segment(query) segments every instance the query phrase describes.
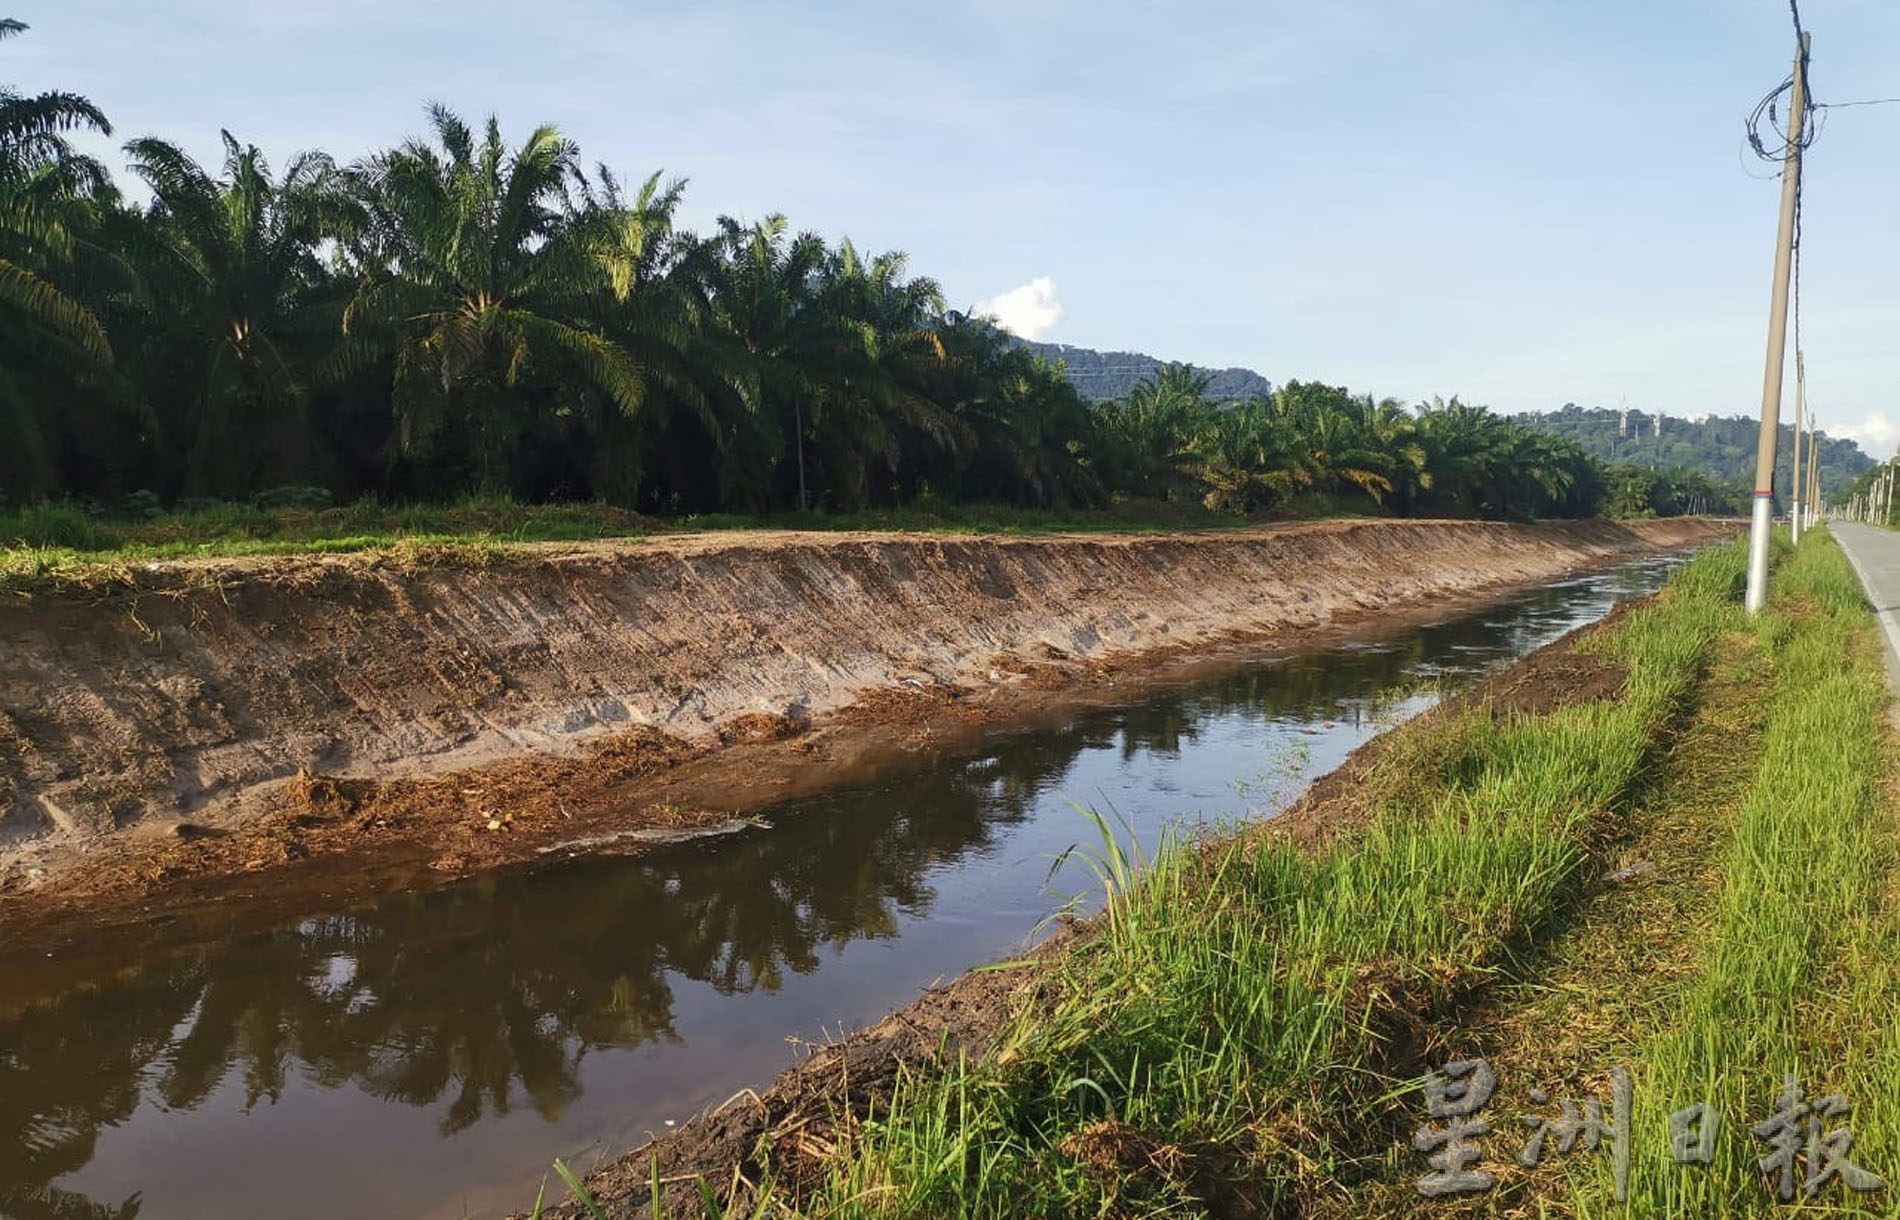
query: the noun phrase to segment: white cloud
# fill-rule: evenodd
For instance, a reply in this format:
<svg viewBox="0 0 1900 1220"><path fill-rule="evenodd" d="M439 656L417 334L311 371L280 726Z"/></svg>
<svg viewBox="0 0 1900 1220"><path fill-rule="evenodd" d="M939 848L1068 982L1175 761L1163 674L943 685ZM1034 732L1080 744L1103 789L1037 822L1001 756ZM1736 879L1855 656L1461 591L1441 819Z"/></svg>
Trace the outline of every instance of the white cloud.
<svg viewBox="0 0 1900 1220"><path fill-rule="evenodd" d="M1890 420L1886 412L1875 411L1867 413L1858 423L1830 426L1823 424L1821 429L1831 435L1844 436L1857 442L1863 451L1878 460L1883 460L1895 453L1896 443L1900 441L1900 425Z"/></svg>
<svg viewBox="0 0 1900 1220"><path fill-rule="evenodd" d="M976 314L992 317L1001 326L1023 339L1042 340L1065 318L1066 312L1058 297L1057 287L1052 277L1040 276L1024 285L977 303L972 311Z"/></svg>

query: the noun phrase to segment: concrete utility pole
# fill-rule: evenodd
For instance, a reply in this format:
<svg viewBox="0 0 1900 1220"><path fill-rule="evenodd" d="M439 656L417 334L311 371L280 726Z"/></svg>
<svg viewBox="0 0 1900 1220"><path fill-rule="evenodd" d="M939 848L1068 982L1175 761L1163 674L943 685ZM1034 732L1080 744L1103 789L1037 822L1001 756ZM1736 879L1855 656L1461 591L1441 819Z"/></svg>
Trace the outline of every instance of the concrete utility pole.
<svg viewBox="0 0 1900 1220"><path fill-rule="evenodd" d="M1745 602L1747 613L1756 614L1766 605L1770 539L1773 521L1773 491L1785 349L1793 223L1801 172L1801 139L1806 107L1805 67L1812 38L1804 32L1800 37L1795 60L1774 268L1774 274L1762 403Z"/></svg>
<svg viewBox="0 0 1900 1220"><path fill-rule="evenodd" d="M1818 448L1813 420L1810 419L1808 438L1808 454L1809 468L1807 481L1809 509L1811 514L1808 523L1810 527L1818 521L1824 506L1819 476Z"/></svg>
<svg viewBox="0 0 1900 1220"><path fill-rule="evenodd" d="M1802 496L1802 432L1804 413L1804 359L1802 350L1797 347L1797 395L1794 428L1794 450L1791 471L1791 526L1793 543L1799 544L1803 524L1801 507L1804 503Z"/></svg>

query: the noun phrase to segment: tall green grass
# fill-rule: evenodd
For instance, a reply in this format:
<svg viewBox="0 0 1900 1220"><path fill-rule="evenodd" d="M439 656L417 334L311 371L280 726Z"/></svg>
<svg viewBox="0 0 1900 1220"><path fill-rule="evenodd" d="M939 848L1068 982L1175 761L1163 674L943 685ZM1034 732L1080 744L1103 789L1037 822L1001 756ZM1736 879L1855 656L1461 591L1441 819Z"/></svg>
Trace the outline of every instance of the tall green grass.
<svg viewBox="0 0 1900 1220"><path fill-rule="evenodd" d="M1743 558L1734 546L1691 562L1664 599L1629 616L1602 646L1629 668L1624 696L1525 719L1475 714L1458 728L1460 763L1417 782L1386 786L1395 795L1364 829L1315 852L1257 833L1165 848L1135 885L1119 856L1103 851L1110 910L1095 939L1063 958L1052 984L1057 1002L1022 1016L991 1055L904 1080L891 1104L846 1131L851 1150L796 1210L826 1216L1184 1215L1286 1207L1303 1188L1330 1191L1377 1167L1396 1137L1394 1098L1434 1055L1423 1017L1445 1011L1515 961L1563 911L1609 834L1610 820L1694 690L1717 632L1735 621L1729 597Z"/></svg>
<svg viewBox="0 0 1900 1220"><path fill-rule="evenodd" d="M1770 609L1753 626L1774 675L1762 694L1771 704L1761 763L1727 851L1711 946L1674 1022L1631 1066L1637 1082L1635 1146L1630 1215L1765 1216L1777 1209L1756 1163L1769 1149L1748 1128L1770 1115L1786 1074L1798 1074L1811 1100L1842 1091L1856 1109L1847 1125L1860 1136L1851 1158L1891 1183L1872 1205L1887 1215L1900 1195L1900 899L1894 810L1883 797L1883 720L1888 698L1861 588L1832 538L1817 530L1777 572ZM1667 1157L1669 1111L1703 1101L1715 1105L1724 1122L1714 1165L1678 1166ZM1607 1184L1594 1178L1582 1184L1584 1215L1609 1211ZM1821 1204L1845 1208L1855 1199L1836 1182L1818 1199Z"/></svg>

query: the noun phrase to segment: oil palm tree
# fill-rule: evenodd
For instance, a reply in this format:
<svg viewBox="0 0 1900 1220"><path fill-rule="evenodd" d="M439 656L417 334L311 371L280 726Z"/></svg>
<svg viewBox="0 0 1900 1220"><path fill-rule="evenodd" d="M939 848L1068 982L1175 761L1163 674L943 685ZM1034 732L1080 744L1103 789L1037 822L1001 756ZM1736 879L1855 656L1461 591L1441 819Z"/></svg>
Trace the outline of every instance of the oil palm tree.
<svg viewBox="0 0 1900 1220"><path fill-rule="evenodd" d="M778 465L789 432L796 506L802 510L812 504L806 449L811 429L831 405L847 398L852 377L863 374L875 364L875 342L867 329L848 323L825 299L828 249L814 233L791 235L784 216L773 215L749 227L727 217L719 222L724 249L715 296L722 324L744 349L748 361L747 398L755 419L753 460L769 470ZM743 496L775 498L769 475L755 467Z"/></svg>
<svg viewBox="0 0 1900 1220"><path fill-rule="evenodd" d="M1195 433L1192 443L1193 473L1206 490L1202 501L1209 509L1245 513L1310 487L1309 473L1292 459L1291 441L1282 418L1270 398L1258 397L1210 413Z"/></svg>
<svg viewBox="0 0 1900 1220"><path fill-rule="evenodd" d="M273 478L281 483L303 475L309 364L319 345L335 326L335 314L320 307L329 276L319 251L324 242L348 236L360 226L360 212L344 194L335 165L323 153L298 154L277 178L259 150L223 132L223 170L215 178L180 149L159 139L139 139L126 145L132 168L153 193L141 232L140 269L171 341L164 358L183 395L181 422L190 437L186 487L192 494L235 496Z"/></svg>
<svg viewBox="0 0 1900 1220"><path fill-rule="evenodd" d="M944 356L925 365L925 397L948 408L960 428L956 446L913 450L914 488L923 484L955 498L1037 505L1058 501L1089 505L1102 499L1102 470L1119 471L1123 449L1101 444L1096 420L1058 365L1022 346L987 317L949 310L935 324L934 333Z"/></svg>
<svg viewBox="0 0 1900 1220"><path fill-rule="evenodd" d="M47 424L25 382L35 373L76 371L81 378L102 375L112 360L111 344L97 317L62 285L98 198L109 192L108 176L94 159L76 153L66 136L81 129L109 135L111 128L102 112L86 98L65 91L28 95L0 85L0 448L0 487L10 484L36 491L48 478ZM0 19L0 42L24 32L27 25L12 19Z"/></svg>
<svg viewBox="0 0 1900 1220"><path fill-rule="evenodd" d="M1288 457L1301 485L1332 494L1363 494L1378 503L1394 486L1389 472L1396 466L1395 454L1377 448L1365 434L1362 415L1349 392L1342 388L1290 381L1274 390L1270 399L1284 432L1296 440Z"/></svg>
<svg viewBox="0 0 1900 1220"><path fill-rule="evenodd" d="M457 116L439 104L428 110L435 143L412 141L357 166L352 173L370 221L354 252L360 281L343 315L344 344L333 367L340 372L385 355L393 359L393 402L399 448L408 453L437 446L450 431L476 485L489 492L508 489L510 457L538 414L573 410L582 387L604 393L617 410L632 416L645 400L645 382L633 357L585 322L589 297L601 268L566 219L577 150L551 126L539 127L511 150L491 116L480 138Z"/></svg>
<svg viewBox="0 0 1900 1220"><path fill-rule="evenodd" d="M717 327L713 299L720 246L677 231L673 220L685 189L682 181L665 182L657 171L629 194L608 167L600 166L595 181L576 175L567 224L596 272L588 317L605 336L629 354L646 384L641 415L630 420L609 395L597 391L588 395L583 437L593 493L618 503L633 503L653 463L660 467L655 491L663 502L691 496L691 507L714 508L719 477L736 420L744 415L749 365L744 353Z"/></svg>
<svg viewBox="0 0 1900 1220"><path fill-rule="evenodd" d="M1132 386L1124 402L1104 409L1097 418L1119 452L1126 484L1139 494L1168 496L1182 490L1184 478L1197 466L1196 440L1211 418L1206 396L1210 378L1185 365L1170 364Z"/></svg>
<svg viewBox="0 0 1900 1220"><path fill-rule="evenodd" d="M1455 396L1448 401L1441 399L1419 404L1414 435L1425 456L1423 467L1429 479L1429 494L1423 498L1433 511L1459 516L1477 515L1501 454L1497 451L1502 440L1498 417L1483 408L1465 404Z"/></svg>
<svg viewBox="0 0 1900 1220"><path fill-rule="evenodd" d="M967 452L975 437L947 402L934 400L926 391L945 359L945 347L936 327L943 310L943 294L934 280L907 276L908 259L902 252L888 252L867 260L846 240L828 259L823 272L820 304L842 332L847 350L861 357L843 363L815 437L832 478L833 492L849 507L872 498L871 475L876 468L881 479L876 498L895 499L896 481L904 464L905 451Z"/></svg>
<svg viewBox="0 0 1900 1220"><path fill-rule="evenodd" d="M1415 419L1399 400L1394 398L1375 399L1371 394L1355 396L1341 408L1351 415L1361 447L1384 456L1383 470L1391 482L1391 497L1386 502L1401 512L1409 511L1419 492L1430 487L1430 475L1423 446L1417 440Z"/></svg>

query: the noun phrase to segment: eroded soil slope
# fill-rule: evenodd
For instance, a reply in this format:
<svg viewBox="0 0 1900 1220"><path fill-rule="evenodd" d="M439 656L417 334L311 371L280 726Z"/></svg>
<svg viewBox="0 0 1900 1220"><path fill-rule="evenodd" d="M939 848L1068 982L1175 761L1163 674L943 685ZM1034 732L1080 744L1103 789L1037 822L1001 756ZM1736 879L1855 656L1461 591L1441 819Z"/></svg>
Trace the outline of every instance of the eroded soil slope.
<svg viewBox="0 0 1900 1220"><path fill-rule="evenodd" d="M1596 522L1527 526L1461 522L1334 522L1225 534L1017 539L759 533L515 549L488 564L423 566L363 556L167 564L98 594L38 593L0 600L0 891L38 888L59 874L62 861L186 819L211 834L246 826L292 805L362 818L368 781L396 781L449 802L475 793L456 817L488 817L466 773L547 768L577 790L840 718L874 721L891 693L947 696L1035 679L1036 665L1149 657L1323 626L1350 616L1534 581L1619 556L1712 539L1727 527L1681 520L1624 525Z"/></svg>

